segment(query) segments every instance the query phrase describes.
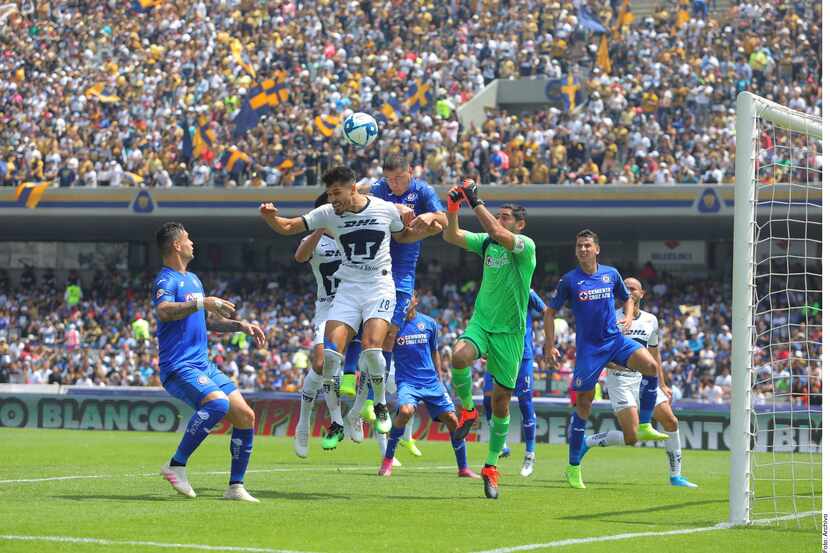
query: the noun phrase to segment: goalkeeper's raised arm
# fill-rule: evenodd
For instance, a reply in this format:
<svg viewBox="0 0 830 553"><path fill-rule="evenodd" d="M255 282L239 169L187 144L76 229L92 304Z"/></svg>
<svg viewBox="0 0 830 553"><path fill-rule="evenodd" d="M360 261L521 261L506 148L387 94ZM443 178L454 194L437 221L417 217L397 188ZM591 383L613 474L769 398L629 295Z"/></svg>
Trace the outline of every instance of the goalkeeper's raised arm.
<svg viewBox="0 0 830 553"><path fill-rule="evenodd" d="M448 197L448 224L443 233L444 240L462 248L467 247L465 233L458 225L458 212L462 202L466 201L470 206L487 234L491 240L511 251L516 247L516 235L505 227L500 220L493 215L486 207L483 201L478 198L476 182L471 179L465 179L463 184L450 190Z"/></svg>

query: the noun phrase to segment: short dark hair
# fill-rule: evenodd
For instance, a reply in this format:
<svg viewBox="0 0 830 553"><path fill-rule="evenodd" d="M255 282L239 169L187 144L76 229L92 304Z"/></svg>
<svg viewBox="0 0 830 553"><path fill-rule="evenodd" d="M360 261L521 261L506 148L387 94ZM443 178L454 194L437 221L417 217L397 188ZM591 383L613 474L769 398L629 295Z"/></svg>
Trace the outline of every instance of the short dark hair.
<svg viewBox="0 0 830 553"><path fill-rule="evenodd" d="M405 156L401 154L389 154L383 159L382 168L383 171L395 171L409 168L409 162Z"/></svg>
<svg viewBox="0 0 830 553"><path fill-rule="evenodd" d="M501 209L507 209L511 210L513 217L518 221L526 221L526 209L522 206L518 204L514 203L505 203L500 206Z"/></svg>
<svg viewBox="0 0 830 553"><path fill-rule="evenodd" d="M577 233L576 237L577 241L580 238L591 238L597 246L599 243L599 237L597 233L589 229L583 229Z"/></svg>
<svg viewBox="0 0 830 553"><path fill-rule="evenodd" d="M329 203L328 196L327 192L322 192L316 199L314 203L314 208L317 208L328 203Z"/></svg>
<svg viewBox="0 0 830 553"><path fill-rule="evenodd" d="M184 227L180 222L167 222L157 231L156 240L160 252L164 255L168 253L173 243L181 233L187 232Z"/></svg>
<svg viewBox="0 0 830 553"><path fill-rule="evenodd" d="M356 176L353 170L345 166L335 166L327 171L322 178L324 185L328 188L337 184L354 184L356 181Z"/></svg>

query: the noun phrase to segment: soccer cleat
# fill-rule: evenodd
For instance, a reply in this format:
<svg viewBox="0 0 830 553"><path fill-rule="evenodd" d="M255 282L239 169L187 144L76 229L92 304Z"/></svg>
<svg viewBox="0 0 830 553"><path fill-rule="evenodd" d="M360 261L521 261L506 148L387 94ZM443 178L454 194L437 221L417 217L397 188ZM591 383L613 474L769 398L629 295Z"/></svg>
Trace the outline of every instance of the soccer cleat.
<svg viewBox="0 0 830 553"><path fill-rule="evenodd" d="M504 446L499 456L499 458L507 458L510 456L511 452L510 448L508 446Z"/></svg>
<svg viewBox="0 0 830 553"><path fill-rule="evenodd" d="M659 432L649 423L643 423L638 425L637 436L638 441L666 441L669 437L667 434Z"/></svg>
<svg viewBox="0 0 830 553"><path fill-rule="evenodd" d="M478 420L478 413L474 406L472 410L460 409L459 423L457 428L453 433L453 439L457 441L464 440L469 433L473 425Z"/></svg>
<svg viewBox="0 0 830 553"><path fill-rule="evenodd" d="M346 416L344 421L345 423L345 428L351 440L356 443L362 443L364 439L363 426L363 420L359 414L352 416L351 410Z"/></svg>
<svg viewBox="0 0 830 553"><path fill-rule="evenodd" d="M479 479L482 477L478 474L466 467L458 470L458 478L464 478Z"/></svg>
<svg viewBox="0 0 830 553"><path fill-rule="evenodd" d="M381 465L378 471L378 475L387 477L392 475L392 471L394 458L392 459L384 457Z"/></svg>
<svg viewBox="0 0 830 553"><path fill-rule="evenodd" d="M568 483L572 488L577 489L585 489L586 487L582 480L581 469L581 465L568 465L565 473L565 477Z"/></svg>
<svg viewBox="0 0 830 553"><path fill-rule="evenodd" d="M388 434L392 427L392 422L388 412L388 407L384 404L377 403L374 407L374 413L376 417L374 425L375 431L381 434Z"/></svg>
<svg viewBox="0 0 830 553"><path fill-rule="evenodd" d="M500 474L495 466L485 466L480 473L483 480L485 497L491 499L497 499L499 494L498 487L498 483L500 476Z"/></svg>
<svg viewBox="0 0 830 553"><path fill-rule="evenodd" d="M587 446L586 441L587 440L583 440L583 442L580 448L580 450L578 454L578 459L581 464L582 460L589 450L591 448Z"/></svg>
<svg viewBox="0 0 830 553"><path fill-rule="evenodd" d="M160 474L165 478L178 493L189 498L195 498L196 494L188 482L186 474L186 467L182 466L177 466L171 467L168 462L163 465L160 470Z"/></svg>
<svg viewBox="0 0 830 553"><path fill-rule="evenodd" d="M300 422L295 430L294 445L294 450L296 455L301 458L307 458L308 454L309 436L309 430L308 426L303 424Z"/></svg>
<svg viewBox="0 0 830 553"><path fill-rule="evenodd" d="M523 464L520 473L521 476L526 477L530 476L533 472L535 463L535 453L526 453Z"/></svg>
<svg viewBox="0 0 830 553"><path fill-rule="evenodd" d="M339 442L344 439L344 431L343 426L335 422L332 422L322 440L322 448L325 450L332 450L336 448Z"/></svg>
<svg viewBox="0 0 830 553"><path fill-rule="evenodd" d="M366 400L361 410L360 414L361 418L367 422L372 423L376 421L376 415L374 409L374 404L373 400Z"/></svg>
<svg viewBox="0 0 830 553"><path fill-rule="evenodd" d="M670 477L670 482L672 486L692 488L698 488L698 485L690 482L684 477L682 476L676 476Z"/></svg>
<svg viewBox="0 0 830 553"><path fill-rule="evenodd" d="M392 466L396 468L403 466L401 462L395 457L394 457L392 461Z"/></svg>
<svg viewBox="0 0 830 553"><path fill-rule="evenodd" d="M404 447L409 453L416 457L421 457L422 453L417 446L414 439L412 440L405 440L401 439L399 442L399 445Z"/></svg>
<svg viewBox="0 0 830 553"><path fill-rule="evenodd" d="M223 499L249 502L254 503L259 503L260 501L254 497L245 489L243 484L233 484L228 487L223 496Z"/></svg>
<svg viewBox="0 0 830 553"><path fill-rule="evenodd" d="M352 397L356 396L356 379L354 374L344 374L341 378L340 386L339 390L341 395Z"/></svg>

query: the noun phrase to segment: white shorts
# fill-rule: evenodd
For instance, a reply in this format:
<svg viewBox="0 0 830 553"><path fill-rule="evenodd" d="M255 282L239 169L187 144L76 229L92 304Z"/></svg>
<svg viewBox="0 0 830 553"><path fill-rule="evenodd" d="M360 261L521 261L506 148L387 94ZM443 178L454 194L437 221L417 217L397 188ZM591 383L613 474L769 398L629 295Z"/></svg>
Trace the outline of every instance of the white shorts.
<svg viewBox="0 0 830 553"><path fill-rule="evenodd" d="M614 413L618 412L631 407L639 408L639 402L642 376L639 372L629 371L620 371L608 370L606 380L606 384ZM655 404L655 408L662 403L669 401L667 397L660 387L658 387Z"/></svg>
<svg viewBox="0 0 830 553"><path fill-rule="evenodd" d="M625 409L633 407L637 409L639 405L640 385L642 378L640 372L608 370L606 378L606 384L613 410L615 414Z"/></svg>
<svg viewBox="0 0 830 553"><path fill-rule="evenodd" d="M328 319L332 304L332 300L326 301L317 301L315 308L315 315L312 323L314 327L314 337L312 346L316 346L324 343L326 323Z"/></svg>
<svg viewBox="0 0 830 553"><path fill-rule="evenodd" d="M381 280L362 282L341 282L337 290L333 304L328 314L328 320L334 320L342 322L348 325L356 332L360 329L361 323L373 318L378 318L390 322L395 311L396 299L396 291L393 279L389 276Z"/></svg>

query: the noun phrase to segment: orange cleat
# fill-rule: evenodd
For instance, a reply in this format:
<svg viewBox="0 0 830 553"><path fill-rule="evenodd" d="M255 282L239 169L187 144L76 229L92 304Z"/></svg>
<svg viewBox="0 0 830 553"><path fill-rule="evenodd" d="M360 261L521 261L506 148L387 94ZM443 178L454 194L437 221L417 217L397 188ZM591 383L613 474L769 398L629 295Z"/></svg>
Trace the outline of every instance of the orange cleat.
<svg viewBox="0 0 830 553"><path fill-rule="evenodd" d="M460 409L458 428L453 432L452 438L457 441L464 440L471 430L473 425L478 419L478 413L474 406L472 410Z"/></svg>
<svg viewBox="0 0 830 553"><path fill-rule="evenodd" d="M498 487L498 483L500 476L500 474L495 466L486 466L481 470L481 475L484 485L485 497L491 499L497 499L499 494Z"/></svg>

